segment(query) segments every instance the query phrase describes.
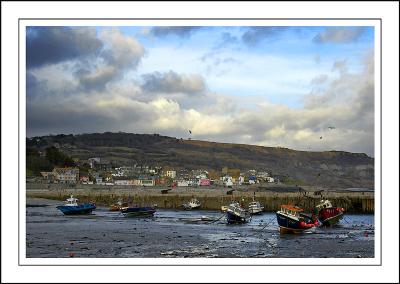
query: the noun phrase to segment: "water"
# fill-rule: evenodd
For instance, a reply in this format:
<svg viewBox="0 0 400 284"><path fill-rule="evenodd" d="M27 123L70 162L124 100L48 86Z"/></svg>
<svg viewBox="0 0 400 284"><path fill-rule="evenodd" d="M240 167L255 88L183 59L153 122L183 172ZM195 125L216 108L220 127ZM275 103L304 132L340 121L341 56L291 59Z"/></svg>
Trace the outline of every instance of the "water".
<svg viewBox="0 0 400 284"><path fill-rule="evenodd" d="M55 208L61 203L54 201L44 200L40 203L50 205L46 207L27 207L26 225L27 239L26 257L31 258L64 257L119 258L164 257L277 257L301 258L316 257L341 258L365 258L374 257L374 215L346 215L335 228L316 228L299 235L280 235L275 215L270 213L254 216L250 223L239 225L227 225L221 212L213 211L179 211L158 209L154 217L142 218L125 218L118 212L111 212L104 208L97 208L92 215L74 216L65 216ZM216 221L201 221L201 216L206 216Z"/></svg>

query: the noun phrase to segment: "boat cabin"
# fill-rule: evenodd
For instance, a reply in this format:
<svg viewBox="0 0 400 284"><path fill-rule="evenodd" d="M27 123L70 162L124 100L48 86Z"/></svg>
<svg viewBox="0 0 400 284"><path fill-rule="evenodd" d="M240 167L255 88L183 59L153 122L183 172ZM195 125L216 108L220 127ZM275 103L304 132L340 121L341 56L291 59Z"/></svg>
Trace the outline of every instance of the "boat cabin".
<svg viewBox="0 0 400 284"><path fill-rule="evenodd" d="M320 204L319 204L315 207L320 210L321 209L327 208L331 208L332 206L331 202L328 200L321 200Z"/></svg>
<svg viewBox="0 0 400 284"><path fill-rule="evenodd" d="M304 210L296 206L290 205L281 205L281 212L287 215L290 215L296 217L300 217L299 213L303 211Z"/></svg>
<svg viewBox="0 0 400 284"><path fill-rule="evenodd" d="M71 194L71 197L66 200L66 202L65 206L75 206L79 205L77 203L78 199L73 197Z"/></svg>

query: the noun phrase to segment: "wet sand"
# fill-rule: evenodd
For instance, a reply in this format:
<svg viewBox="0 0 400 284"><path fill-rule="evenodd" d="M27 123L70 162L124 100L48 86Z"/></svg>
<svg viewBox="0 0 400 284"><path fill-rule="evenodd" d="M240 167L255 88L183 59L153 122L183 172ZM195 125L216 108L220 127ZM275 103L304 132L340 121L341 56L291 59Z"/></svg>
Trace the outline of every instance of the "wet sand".
<svg viewBox="0 0 400 284"><path fill-rule="evenodd" d="M374 257L374 234L373 215L347 215L336 228L316 228L310 232L299 235L279 235L275 214L269 213L254 217L250 223L242 225L227 225L221 212L201 210L195 211L183 211L159 209L153 218L125 218L118 212L110 212L104 207L98 207L91 215L73 216L65 216L55 208L63 202L51 200L27 198L26 238L27 242L26 253L27 258L51 258L74 257L97 258L120 258L201 257L218 257L247 258L251 257L308 258L312 257L321 258L367 258ZM207 216L218 221L198 221L202 216Z"/></svg>

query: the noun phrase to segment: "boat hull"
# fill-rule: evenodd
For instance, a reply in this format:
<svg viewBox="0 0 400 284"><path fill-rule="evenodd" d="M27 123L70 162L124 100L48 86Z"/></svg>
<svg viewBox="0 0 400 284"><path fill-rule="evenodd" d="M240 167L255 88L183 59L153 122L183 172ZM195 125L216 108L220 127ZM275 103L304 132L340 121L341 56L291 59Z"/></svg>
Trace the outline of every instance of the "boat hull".
<svg viewBox="0 0 400 284"><path fill-rule="evenodd" d="M312 228L311 226L306 228L301 226L301 222L299 220L291 218L285 215L278 212L276 213L277 219L277 221L280 228L280 232L283 233L294 233L296 234L301 233Z"/></svg>
<svg viewBox="0 0 400 284"><path fill-rule="evenodd" d="M124 208L119 211L126 217L148 217L153 216L156 211L155 208L151 207L134 207L130 208Z"/></svg>
<svg viewBox="0 0 400 284"><path fill-rule="evenodd" d="M327 217L323 216L323 217L319 215L318 219L319 219L320 223L321 222L323 226L333 226L337 224L343 217L343 212L341 212L334 215L331 215Z"/></svg>
<svg viewBox="0 0 400 284"><path fill-rule="evenodd" d="M85 204L74 206L57 206L57 210L58 209L65 215L78 215L91 214L91 213L95 208L96 210L96 205L87 203Z"/></svg>
<svg viewBox="0 0 400 284"><path fill-rule="evenodd" d="M260 215L263 211L263 209L261 208L249 208L249 213L253 215Z"/></svg>
<svg viewBox="0 0 400 284"><path fill-rule="evenodd" d="M240 216L239 216L229 211L226 211L227 216L227 220L228 224L237 224L246 223L250 220L249 217L245 216L246 217Z"/></svg>

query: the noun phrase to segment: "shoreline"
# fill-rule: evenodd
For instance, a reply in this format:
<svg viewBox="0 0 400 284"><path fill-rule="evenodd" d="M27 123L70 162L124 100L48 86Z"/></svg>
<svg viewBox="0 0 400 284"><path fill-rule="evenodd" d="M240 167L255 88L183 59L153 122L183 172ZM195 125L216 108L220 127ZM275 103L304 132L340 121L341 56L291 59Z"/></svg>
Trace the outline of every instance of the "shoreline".
<svg viewBox="0 0 400 284"><path fill-rule="evenodd" d="M327 191L320 195L316 195L314 190L309 190L302 192L285 192L283 188L281 192L260 191L257 187L239 188L235 188L231 195L226 194L231 188L216 187L214 188L175 188L171 190L166 194L162 194L160 190L168 188L156 187L158 188L139 187L135 188L107 187L103 189L83 187L69 188L65 185L58 189L36 188L28 188L26 191L26 198L42 198L61 201L66 200L71 194L78 198L80 202L86 202L93 201L98 205L107 207L115 203L120 199L126 199L131 198L133 202L139 205L152 205L156 204L158 208L169 209L182 209L182 204L189 201L193 197L198 199L202 204L201 209L208 210L221 210L221 206L227 205L233 200L238 201L242 201L246 204L252 201L254 194L256 200L261 202L265 206L264 212L276 212L282 204L296 204L301 207L307 212L311 212L321 199L329 199L335 207L343 207L347 213L364 214L374 214L374 192L345 192ZM47 187L47 185L42 185L42 187Z"/></svg>

